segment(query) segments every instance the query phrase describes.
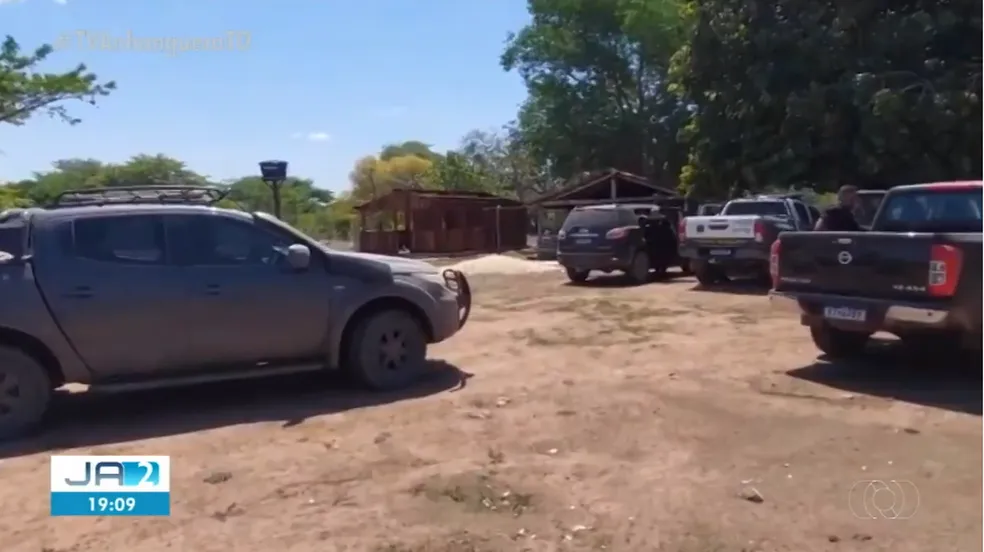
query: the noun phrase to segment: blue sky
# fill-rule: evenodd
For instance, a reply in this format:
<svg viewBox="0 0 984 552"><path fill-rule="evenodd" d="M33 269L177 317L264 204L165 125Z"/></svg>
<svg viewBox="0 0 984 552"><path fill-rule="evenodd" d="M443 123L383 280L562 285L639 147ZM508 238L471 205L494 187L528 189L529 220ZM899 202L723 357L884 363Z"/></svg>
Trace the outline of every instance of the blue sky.
<svg viewBox="0 0 984 552"><path fill-rule="evenodd" d="M53 70L84 62L101 77L117 81L118 90L94 107L73 103L68 108L84 122L74 127L39 116L22 127L0 126L0 181L22 179L60 159L78 157L117 162L139 153L162 153L184 160L192 169L217 179L257 173L257 162L271 157L289 160L291 174L313 178L319 186L339 190L347 187L347 175L357 158L378 152L384 144L414 139L429 143L439 150L453 148L468 130L493 128L512 119L525 94L519 75L504 73L497 62L507 35L528 22L524 0L0 0L0 35L10 33L27 49L51 42L64 45L44 66ZM162 41L125 43L127 35L140 40L174 38L184 45L195 39L226 36L229 31L250 35L247 47L168 53L160 51Z"/></svg>

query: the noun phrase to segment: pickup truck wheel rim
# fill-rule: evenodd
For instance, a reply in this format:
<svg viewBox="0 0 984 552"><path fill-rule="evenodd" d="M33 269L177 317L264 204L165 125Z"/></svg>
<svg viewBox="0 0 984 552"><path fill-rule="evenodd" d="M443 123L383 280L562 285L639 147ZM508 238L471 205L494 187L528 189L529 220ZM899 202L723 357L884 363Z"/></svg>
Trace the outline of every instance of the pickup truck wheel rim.
<svg viewBox="0 0 984 552"><path fill-rule="evenodd" d="M383 332L380 339L380 362L381 366L390 371L397 371L406 363L407 353L406 339L400 330L394 329L389 331Z"/></svg>
<svg viewBox="0 0 984 552"><path fill-rule="evenodd" d="M20 401L21 395L20 385L18 379L15 375L6 372L0 371L0 416L10 415L16 408L18 402Z"/></svg>

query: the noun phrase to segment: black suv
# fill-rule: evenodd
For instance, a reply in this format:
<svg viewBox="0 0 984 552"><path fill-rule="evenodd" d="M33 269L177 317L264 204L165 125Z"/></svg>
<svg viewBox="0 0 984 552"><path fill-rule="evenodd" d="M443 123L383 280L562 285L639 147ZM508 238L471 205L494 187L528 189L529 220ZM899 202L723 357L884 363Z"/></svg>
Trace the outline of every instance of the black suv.
<svg viewBox="0 0 984 552"><path fill-rule="evenodd" d="M609 273L616 271L624 272L636 283L643 283L648 280L651 269L661 276L672 265L680 263L675 232L679 212L671 208L662 209L651 204L608 204L578 207L571 211L558 234L557 260L565 269L570 280L577 283L584 282L593 269Z"/></svg>

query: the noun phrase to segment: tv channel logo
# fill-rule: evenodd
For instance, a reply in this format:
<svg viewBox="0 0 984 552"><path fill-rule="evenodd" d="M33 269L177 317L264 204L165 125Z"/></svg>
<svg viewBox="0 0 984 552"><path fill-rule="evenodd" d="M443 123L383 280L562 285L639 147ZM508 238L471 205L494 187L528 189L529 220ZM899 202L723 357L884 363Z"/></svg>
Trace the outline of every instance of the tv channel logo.
<svg viewBox="0 0 984 552"><path fill-rule="evenodd" d="M52 516L166 516L170 514L170 456L52 456L50 478L50 504Z"/></svg>

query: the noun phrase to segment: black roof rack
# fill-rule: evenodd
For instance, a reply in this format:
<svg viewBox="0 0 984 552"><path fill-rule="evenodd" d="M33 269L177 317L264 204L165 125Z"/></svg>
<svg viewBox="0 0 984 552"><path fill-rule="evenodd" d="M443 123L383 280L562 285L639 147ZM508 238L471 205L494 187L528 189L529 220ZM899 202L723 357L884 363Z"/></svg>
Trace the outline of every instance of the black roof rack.
<svg viewBox="0 0 984 552"><path fill-rule="evenodd" d="M68 190L60 193L47 208L58 208L123 204L196 204L211 205L226 197L228 190L212 186L154 185L141 186L111 187Z"/></svg>

